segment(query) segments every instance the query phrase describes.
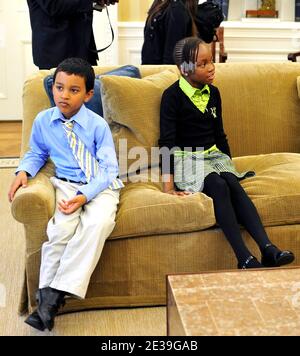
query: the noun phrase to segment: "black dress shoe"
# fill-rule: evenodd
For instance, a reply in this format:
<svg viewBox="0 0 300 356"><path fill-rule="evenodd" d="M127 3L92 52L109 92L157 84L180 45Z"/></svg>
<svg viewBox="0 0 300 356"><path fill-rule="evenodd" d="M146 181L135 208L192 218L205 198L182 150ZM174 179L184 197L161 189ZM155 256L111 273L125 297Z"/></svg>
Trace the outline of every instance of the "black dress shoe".
<svg viewBox="0 0 300 356"><path fill-rule="evenodd" d="M37 310L36 310L31 314L30 314L26 320L24 322L31 326L32 327L38 330L43 331L44 331L46 327L44 325L42 321L37 312Z"/></svg>
<svg viewBox="0 0 300 356"><path fill-rule="evenodd" d="M266 246L262 252L262 261L261 259L262 264L266 267L278 267L289 264L293 262L295 258L294 254L290 251L282 251L278 249L275 245L270 244L266 245Z"/></svg>
<svg viewBox="0 0 300 356"><path fill-rule="evenodd" d="M263 268L263 266L254 256L250 255L246 260L246 261L242 263L238 263L238 269L248 269Z"/></svg>
<svg viewBox="0 0 300 356"><path fill-rule="evenodd" d="M50 287L46 287L38 290L37 293L37 297L38 305L37 312L42 322L46 328L50 331L54 328L54 320L57 313L60 307L65 304L64 300L65 292L54 289Z"/></svg>

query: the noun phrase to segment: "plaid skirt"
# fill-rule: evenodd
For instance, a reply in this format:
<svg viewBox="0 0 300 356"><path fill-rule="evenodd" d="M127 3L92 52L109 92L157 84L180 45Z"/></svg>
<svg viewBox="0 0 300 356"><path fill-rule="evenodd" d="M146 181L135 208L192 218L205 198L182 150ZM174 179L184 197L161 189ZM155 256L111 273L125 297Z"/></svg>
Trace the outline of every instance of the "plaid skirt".
<svg viewBox="0 0 300 356"><path fill-rule="evenodd" d="M249 171L241 173L237 172L233 162L229 156L223 153L214 146L213 148L203 152L199 151L200 152L176 151L174 154L174 182L177 188L183 191L194 192L200 192L203 190L204 180L210 173L215 173L219 174L222 172L228 172L233 174L240 180L245 178L254 176L256 172Z"/></svg>

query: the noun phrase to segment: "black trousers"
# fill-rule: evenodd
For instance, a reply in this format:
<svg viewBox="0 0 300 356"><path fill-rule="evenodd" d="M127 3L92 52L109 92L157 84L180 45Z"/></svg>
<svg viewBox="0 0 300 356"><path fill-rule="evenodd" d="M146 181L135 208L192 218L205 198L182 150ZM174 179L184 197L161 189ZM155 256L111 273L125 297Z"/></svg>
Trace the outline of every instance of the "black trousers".
<svg viewBox="0 0 300 356"><path fill-rule="evenodd" d="M262 251L267 244L271 243L266 233L256 209L254 205L240 184L238 178L231 173L224 172L219 175L216 173L211 173L205 178L203 192L204 193L213 199L215 214L217 223L219 224L231 246L239 262L242 263L251 255L242 238L239 224L243 225L258 245L261 251Z"/></svg>

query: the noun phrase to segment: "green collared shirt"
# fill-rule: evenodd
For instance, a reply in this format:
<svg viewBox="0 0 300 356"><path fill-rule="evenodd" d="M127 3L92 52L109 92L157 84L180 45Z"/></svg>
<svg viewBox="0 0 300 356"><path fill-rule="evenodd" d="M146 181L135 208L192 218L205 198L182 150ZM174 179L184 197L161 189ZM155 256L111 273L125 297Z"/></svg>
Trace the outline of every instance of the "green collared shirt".
<svg viewBox="0 0 300 356"><path fill-rule="evenodd" d="M184 77L181 77L179 81L179 86L183 92L184 92L196 107L203 113L204 113L210 98L210 89L208 85L207 84L201 89L195 88L190 85L186 80Z"/></svg>

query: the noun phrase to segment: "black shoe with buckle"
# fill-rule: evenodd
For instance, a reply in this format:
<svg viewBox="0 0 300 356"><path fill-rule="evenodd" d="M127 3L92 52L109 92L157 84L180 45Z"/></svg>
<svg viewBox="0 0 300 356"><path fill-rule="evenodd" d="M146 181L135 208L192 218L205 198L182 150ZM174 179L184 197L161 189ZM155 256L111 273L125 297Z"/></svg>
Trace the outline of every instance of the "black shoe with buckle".
<svg viewBox="0 0 300 356"><path fill-rule="evenodd" d="M54 320L57 313L60 307L65 304L64 298L65 292L54 289L50 287L46 287L38 290L37 293L37 297L38 305L37 312L41 320L46 328L50 331L54 328Z"/></svg>
<svg viewBox="0 0 300 356"><path fill-rule="evenodd" d="M261 263L266 267L278 267L289 264L293 262L295 258L294 254L290 251L282 251L278 249L275 245L271 244L267 244L263 250L262 253L262 258Z"/></svg>
<svg viewBox="0 0 300 356"><path fill-rule="evenodd" d="M263 266L254 256L250 255L246 260L244 263L238 263L238 269L244 269L259 268L263 268Z"/></svg>

